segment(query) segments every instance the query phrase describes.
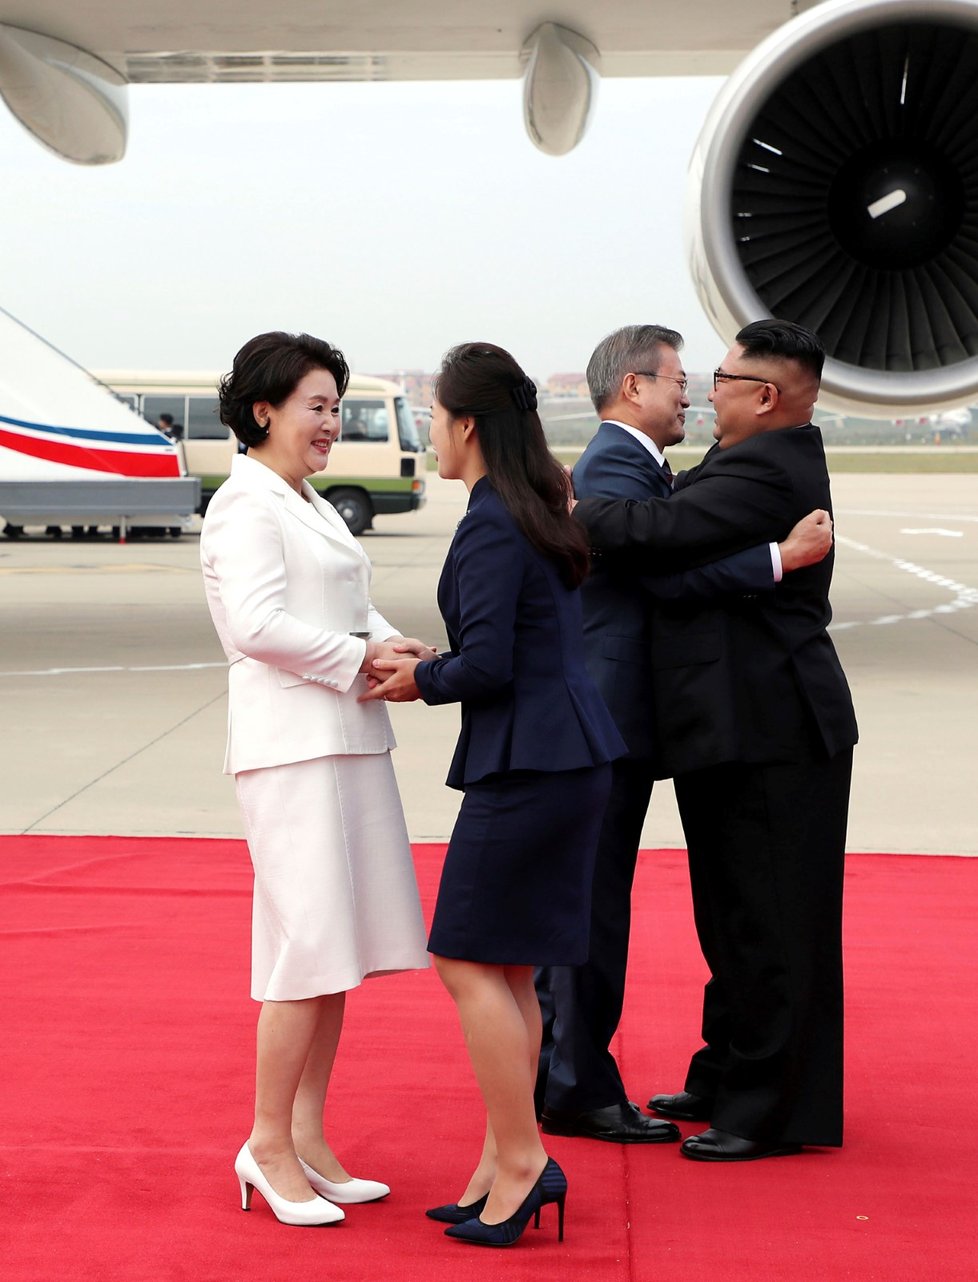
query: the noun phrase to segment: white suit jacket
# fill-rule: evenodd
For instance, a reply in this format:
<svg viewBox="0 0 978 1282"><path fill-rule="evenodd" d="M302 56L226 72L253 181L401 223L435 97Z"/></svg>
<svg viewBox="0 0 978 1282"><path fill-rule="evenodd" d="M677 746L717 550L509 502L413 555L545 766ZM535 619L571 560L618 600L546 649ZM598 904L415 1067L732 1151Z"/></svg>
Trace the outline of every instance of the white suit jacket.
<svg viewBox="0 0 978 1282"><path fill-rule="evenodd" d="M228 737L224 771L230 773L333 755L380 753L396 746L385 707L381 702L357 703L357 695L366 690L365 678L357 674L365 656L366 641L350 634L363 631L378 642L398 633L373 607L369 598L371 563L334 508L303 481L304 499L273 471L247 454L234 457L231 474L208 504L199 546L207 599L214 624L229 661Z"/></svg>

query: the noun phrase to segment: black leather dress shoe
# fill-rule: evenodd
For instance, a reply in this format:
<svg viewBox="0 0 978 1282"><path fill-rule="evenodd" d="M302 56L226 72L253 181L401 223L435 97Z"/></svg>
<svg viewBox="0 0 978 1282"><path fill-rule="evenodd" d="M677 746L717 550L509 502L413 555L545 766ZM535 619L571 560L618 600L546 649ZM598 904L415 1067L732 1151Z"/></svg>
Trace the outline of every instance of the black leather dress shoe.
<svg viewBox="0 0 978 1282"><path fill-rule="evenodd" d="M576 1114L551 1111L545 1108L542 1115L542 1128L545 1134L589 1138L618 1143L652 1143L673 1142L681 1138L679 1128L672 1124L655 1120L642 1114L634 1103L626 1102Z"/></svg>
<svg viewBox="0 0 978 1282"><path fill-rule="evenodd" d="M710 1128L700 1134L689 1137L681 1144L680 1151L687 1158L704 1161L724 1161L729 1162L754 1160L771 1156L796 1154L801 1151L801 1145L759 1141L743 1138L715 1128Z"/></svg>
<svg viewBox="0 0 978 1282"><path fill-rule="evenodd" d="M712 1108L712 1101L692 1093L683 1091L675 1094L657 1094L650 1099L648 1105L650 1110L670 1118L687 1121L709 1121Z"/></svg>

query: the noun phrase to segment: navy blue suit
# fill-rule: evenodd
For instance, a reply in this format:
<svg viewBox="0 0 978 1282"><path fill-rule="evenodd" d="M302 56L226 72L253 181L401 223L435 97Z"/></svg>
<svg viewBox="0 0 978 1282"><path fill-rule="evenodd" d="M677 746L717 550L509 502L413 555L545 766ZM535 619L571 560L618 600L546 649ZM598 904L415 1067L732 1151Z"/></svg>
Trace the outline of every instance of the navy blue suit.
<svg viewBox="0 0 978 1282"><path fill-rule="evenodd" d="M550 968L537 978L546 1023L537 1101L551 1112L579 1113L623 1102L627 1097L617 1064L609 1049L622 1013L630 924L630 902L637 852L655 778L665 777L654 686L652 622L656 600L710 600L727 593L750 594L772 590L774 583L770 549L764 544L695 570L643 578L614 558L595 557L592 572L582 588L586 663L629 749L629 756L614 762L612 787L600 836L593 889L590 955L584 966ZM579 500L595 496L640 500L670 497L672 484L649 450L616 423L604 422L574 469L575 492Z"/></svg>
<svg viewBox="0 0 978 1282"><path fill-rule="evenodd" d="M439 955L504 964L549 964L586 958L594 853L610 775L608 763L626 749L584 663L580 592L564 584L556 564L531 545L485 477L472 488L468 510L456 531L437 590L451 652L418 665L414 675L423 699L430 704L461 702L462 726L447 783L466 792L447 855L429 945Z"/></svg>

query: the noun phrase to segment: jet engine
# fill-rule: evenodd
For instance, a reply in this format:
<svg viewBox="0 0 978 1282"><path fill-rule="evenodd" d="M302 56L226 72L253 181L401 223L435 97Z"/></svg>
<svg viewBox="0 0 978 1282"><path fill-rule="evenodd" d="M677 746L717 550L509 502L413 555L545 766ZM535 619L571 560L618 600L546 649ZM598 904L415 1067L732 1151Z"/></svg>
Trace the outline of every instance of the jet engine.
<svg viewBox="0 0 978 1282"><path fill-rule="evenodd" d="M781 27L753 51L728 80L711 110L692 157L688 198L689 256L693 277L707 313L726 341L751 320L773 316L802 323L820 334L827 353L820 406L882 417L945 410L978 400L978 2L965 0L829 0Z"/></svg>

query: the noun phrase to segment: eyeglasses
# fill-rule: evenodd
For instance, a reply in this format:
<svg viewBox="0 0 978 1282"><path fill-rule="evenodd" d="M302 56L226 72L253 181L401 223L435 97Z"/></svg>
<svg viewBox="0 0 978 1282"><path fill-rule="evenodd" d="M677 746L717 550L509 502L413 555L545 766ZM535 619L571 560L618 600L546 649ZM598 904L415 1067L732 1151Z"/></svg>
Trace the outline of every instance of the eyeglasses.
<svg viewBox="0 0 978 1282"><path fill-rule="evenodd" d="M716 391L720 381L754 381L767 384L769 383L781 392L780 386L770 380L757 376L740 375L727 372L720 368L713 370L713 383L714 391Z"/></svg>
<svg viewBox="0 0 978 1282"><path fill-rule="evenodd" d="M660 378L675 382L679 385L682 394L685 394L688 386L688 379L664 375L648 371L632 371L637 376L642 376L654 379Z"/></svg>

